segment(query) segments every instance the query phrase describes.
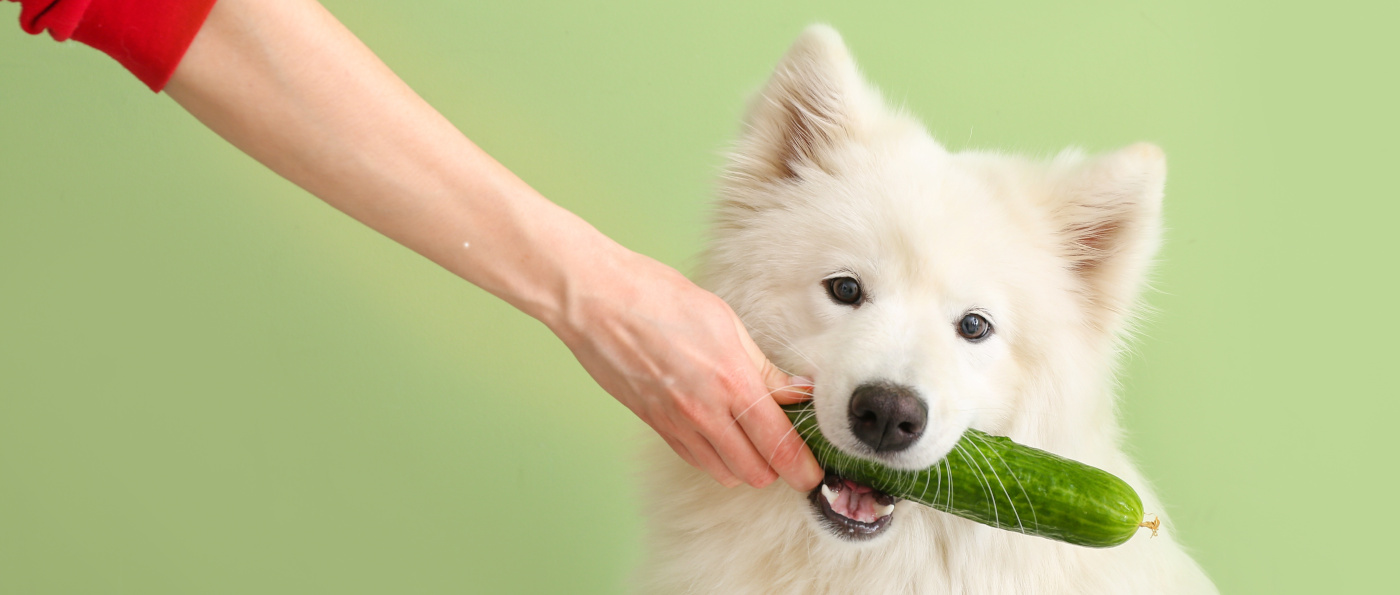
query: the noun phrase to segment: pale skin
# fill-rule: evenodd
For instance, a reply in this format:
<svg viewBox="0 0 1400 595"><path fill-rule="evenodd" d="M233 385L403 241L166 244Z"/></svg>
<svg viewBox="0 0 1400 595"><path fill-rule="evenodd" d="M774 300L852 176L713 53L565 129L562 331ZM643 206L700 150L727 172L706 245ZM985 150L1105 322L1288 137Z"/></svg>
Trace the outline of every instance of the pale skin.
<svg viewBox="0 0 1400 595"><path fill-rule="evenodd" d="M543 322L565 343L598 384L656 431L678 455L725 486L765 486L780 477L794 490L815 489L824 475L808 448L795 435L778 405L808 399L811 381L790 376L768 362L728 305L668 266L620 246L571 213L550 202L475 145L415 93L325 9L312 0L219 0L164 91L211 129L260 162L331 205Z"/></svg>

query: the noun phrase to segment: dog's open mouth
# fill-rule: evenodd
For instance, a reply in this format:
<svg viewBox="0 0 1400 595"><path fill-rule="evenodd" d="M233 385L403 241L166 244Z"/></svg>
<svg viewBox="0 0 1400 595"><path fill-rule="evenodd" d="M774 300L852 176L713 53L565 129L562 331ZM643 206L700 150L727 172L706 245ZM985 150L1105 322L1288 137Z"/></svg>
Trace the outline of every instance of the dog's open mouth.
<svg viewBox="0 0 1400 595"><path fill-rule="evenodd" d="M896 499L888 494L865 485L828 473L823 483L809 494L809 499L823 521L837 536L855 541L869 539L883 532L890 524Z"/></svg>

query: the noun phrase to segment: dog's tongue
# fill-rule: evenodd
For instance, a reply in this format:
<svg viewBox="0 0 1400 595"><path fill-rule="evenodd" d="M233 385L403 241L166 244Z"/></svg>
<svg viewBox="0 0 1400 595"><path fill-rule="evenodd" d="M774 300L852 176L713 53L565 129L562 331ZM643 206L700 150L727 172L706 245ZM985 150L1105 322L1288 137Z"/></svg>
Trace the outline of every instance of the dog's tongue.
<svg viewBox="0 0 1400 595"><path fill-rule="evenodd" d="M828 482L822 486L823 495L828 501L833 511L850 519L864 523L873 523L878 519L889 514L894 509L891 497L868 486L844 479L840 479L834 482Z"/></svg>

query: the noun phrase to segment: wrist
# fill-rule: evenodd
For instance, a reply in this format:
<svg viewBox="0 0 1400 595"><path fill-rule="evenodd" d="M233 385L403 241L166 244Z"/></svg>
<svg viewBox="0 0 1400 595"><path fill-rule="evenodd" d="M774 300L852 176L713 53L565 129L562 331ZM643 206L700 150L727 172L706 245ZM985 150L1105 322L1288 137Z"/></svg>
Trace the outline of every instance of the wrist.
<svg viewBox="0 0 1400 595"><path fill-rule="evenodd" d="M567 234L554 235L549 250L542 255L548 259L547 271L539 271L533 299L517 305L522 311L544 324L567 343L572 344L607 315L600 311L600 306L629 303L629 295L635 295L635 276L638 271L636 260L640 256L613 241L582 220L564 210L571 223Z"/></svg>
<svg viewBox="0 0 1400 595"><path fill-rule="evenodd" d="M653 297L657 276L670 273L680 278L680 274L643 255L631 251L599 234L605 245L586 253L575 252L572 266L568 267L555 299L551 303L551 307L534 316L549 327L562 340L572 347L603 330L609 330L638 305Z"/></svg>

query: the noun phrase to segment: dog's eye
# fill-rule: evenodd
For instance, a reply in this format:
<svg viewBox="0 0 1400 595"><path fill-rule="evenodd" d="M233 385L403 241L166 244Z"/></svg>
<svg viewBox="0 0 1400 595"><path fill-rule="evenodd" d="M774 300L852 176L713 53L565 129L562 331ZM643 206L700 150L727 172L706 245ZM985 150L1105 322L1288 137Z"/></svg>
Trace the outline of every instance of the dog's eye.
<svg viewBox="0 0 1400 595"><path fill-rule="evenodd" d="M992 328L990 322L980 315L975 313L967 313L959 322L957 326L958 333L964 338L972 342L977 342L990 335Z"/></svg>
<svg viewBox="0 0 1400 595"><path fill-rule="evenodd" d="M831 298L839 303L849 305L858 305L863 297L863 293L859 282L855 279L851 277L838 277L826 280L826 287Z"/></svg>

